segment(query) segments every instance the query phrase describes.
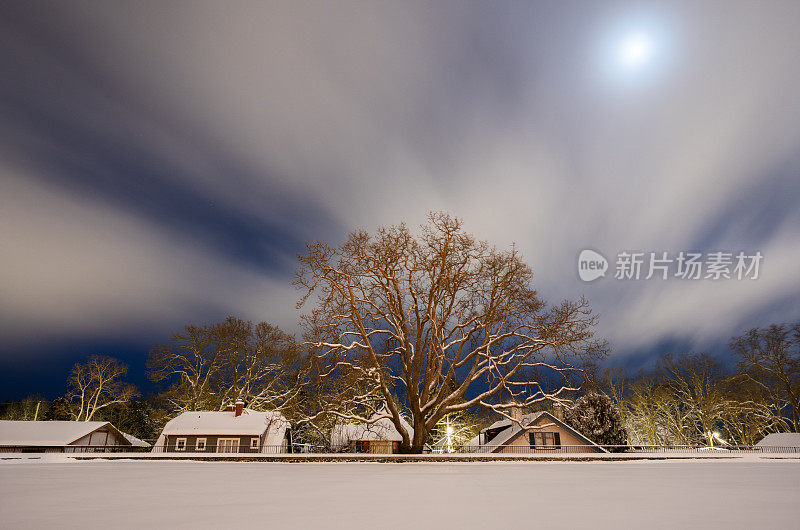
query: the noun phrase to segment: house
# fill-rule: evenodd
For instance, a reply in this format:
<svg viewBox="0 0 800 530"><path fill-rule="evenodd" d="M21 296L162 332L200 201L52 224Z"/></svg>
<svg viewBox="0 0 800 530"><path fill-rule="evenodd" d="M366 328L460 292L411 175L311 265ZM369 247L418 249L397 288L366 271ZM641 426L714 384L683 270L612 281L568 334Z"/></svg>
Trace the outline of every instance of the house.
<svg viewBox="0 0 800 530"><path fill-rule="evenodd" d="M127 450L136 447L150 447L146 442L120 431L109 422L99 421L16 421L0 420L0 452L33 452L56 453L93 452L113 452Z"/></svg>
<svg viewBox="0 0 800 530"><path fill-rule="evenodd" d="M402 437L390 418L381 418L373 423L351 424L334 425L331 434L331 449L336 452L349 452L379 454L389 454L398 453L402 441ZM411 437L413 435L413 429L405 419L401 418L401 423Z"/></svg>
<svg viewBox="0 0 800 530"><path fill-rule="evenodd" d="M286 453L290 451L291 444L289 423L283 415L278 412L262 412L246 408L241 400L234 404L228 405L224 411L197 411L185 412L167 422L153 448L153 452L248 453Z"/></svg>
<svg viewBox="0 0 800 530"><path fill-rule="evenodd" d="M764 452L800 452L800 433L771 433L756 444L757 448Z"/></svg>
<svg viewBox="0 0 800 530"><path fill-rule="evenodd" d="M509 419L502 419L482 430L479 435L468 443L466 450L474 452L489 453L534 453L563 452L576 453L595 452L599 453L608 451L593 442L550 412L542 411L522 415L520 409L512 409L511 416L519 421L518 423Z"/></svg>

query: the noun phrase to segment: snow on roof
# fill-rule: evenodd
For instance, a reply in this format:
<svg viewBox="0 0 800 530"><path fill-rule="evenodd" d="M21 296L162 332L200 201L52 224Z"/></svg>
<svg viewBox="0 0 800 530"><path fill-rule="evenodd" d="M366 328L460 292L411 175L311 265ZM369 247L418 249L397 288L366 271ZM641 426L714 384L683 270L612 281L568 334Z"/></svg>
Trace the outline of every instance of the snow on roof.
<svg viewBox="0 0 800 530"><path fill-rule="evenodd" d="M278 411L255 411L251 409L245 408L240 416L236 417L233 411L194 411L181 413L166 424L156 445L163 445L164 437L168 435L243 435L260 436L268 430L264 446L280 445L289 425L288 420Z"/></svg>
<svg viewBox="0 0 800 530"><path fill-rule="evenodd" d="M332 430L331 435L331 447L343 447L348 445L352 441L360 441L364 440L377 441L402 441L402 437L390 418L382 418L373 423L351 424L335 425ZM413 429L407 421L401 417L400 421L410 437L413 437Z"/></svg>
<svg viewBox="0 0 800 530"><path fill-rule="evenodd" d="M496 421L492 424L484 429L482 430L484 431L491 430L500 427L506 427L511 426L513 422L509 419L504 418L497 421Z"/></svg>
<svg viewBox="0 0 800 530"><path fill-rule="evenodd" d="M513 438L523 431L529 431L528 427L541 417L542 415L546 415L552 422L565 429L570 431L578 438L584 441L588 445L593 446L605 452L605 449L603 449L578 431L558 419L547 411L540 411L529 414L523 415L521 421L525 428L507 419L502 419L494 423L490 426L482 430L482 433L494 428L501 427L507 425L507 428L499 433L487 443L482 446L494 449L499 448L507 443Z"/></svg>
<svg viewBox="0 0 800 530"><path fill-rule="evenodd" d="M132 446L139 447L148 447L152 446L148 443L134 436L124 432L120 431L123 436L130 442Z"/></svg>
<svg viewBox="0 0 800 530"><path fill-rule="evenodd" d="M769 434L755 445L762 447L800 447L800 433L773 433Z"/></svg>
<svg viewBox="0 0 800 530"><path fill-rule="evenodd" d="M120 432L108 422L98 421L22 421L0 420L0 446L61 446L68 445L105 426L110 426L113 431Z"/></svg>

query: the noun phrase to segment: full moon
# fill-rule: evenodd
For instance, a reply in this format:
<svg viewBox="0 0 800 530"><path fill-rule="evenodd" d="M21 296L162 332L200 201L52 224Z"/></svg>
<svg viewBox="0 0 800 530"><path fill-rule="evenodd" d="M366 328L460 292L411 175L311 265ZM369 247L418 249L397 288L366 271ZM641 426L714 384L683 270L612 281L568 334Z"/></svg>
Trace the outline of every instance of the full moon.
<svg viewBox="0 0 800 530"><path fill-rule="evenodd" d="M620 44L618 55L619 60L622 66L633 68L638 67L648 62L652 54L653 48L652 40L645 34L641 33L636 33L627 36Z"/></svg>

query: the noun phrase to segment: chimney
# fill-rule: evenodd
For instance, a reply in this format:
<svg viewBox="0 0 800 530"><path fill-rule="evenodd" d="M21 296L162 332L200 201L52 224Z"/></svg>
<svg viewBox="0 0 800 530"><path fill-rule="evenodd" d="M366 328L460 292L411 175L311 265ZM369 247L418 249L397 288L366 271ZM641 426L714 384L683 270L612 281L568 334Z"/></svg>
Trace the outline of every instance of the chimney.
<svg viewBox="0 0 800 530"><path fill-rule="evenodd" d="M228 412L233 412L235 411L235 407L233 403L228 403L230 404L226 405L225 411Z"/></svg>
<svg viewBox="0 0 800 530"><path fill-rule="evenodd" d="M513 421L521 423L522 419L522 408L519 404L515 404L509 409L508 414Z"/></svg>
<svg viewBox="0 0 800 530"><path fill-rule="evenodd" d="M557 402L558 403L554 403L553 408L553 414L558 420L563 422L564 420L564 413L563 406L562 404Z"/></svg>
<svg viewBox="0 0 800 530"><path fill-rule="evenodd" d="M241 415L243 411L244 406L244 402L240 399L236 401L235 406L235 417L237 417Z"/></svg>

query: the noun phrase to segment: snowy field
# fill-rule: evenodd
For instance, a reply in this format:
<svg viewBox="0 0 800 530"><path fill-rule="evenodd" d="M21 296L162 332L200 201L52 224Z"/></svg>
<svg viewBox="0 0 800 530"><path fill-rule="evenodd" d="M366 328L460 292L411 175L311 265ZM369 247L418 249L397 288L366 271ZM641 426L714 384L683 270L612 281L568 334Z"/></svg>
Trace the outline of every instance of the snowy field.
<svg viewBox="0 0 800 530"><path fill-rule="evenodd" d="M0 464L0 528L319 528L375 529L398 528L606 528L800 528L800 460L771 461L754 459L742 461L532 462L520 463L310 463L306 464L227 462L94 462Z"/></svg>

